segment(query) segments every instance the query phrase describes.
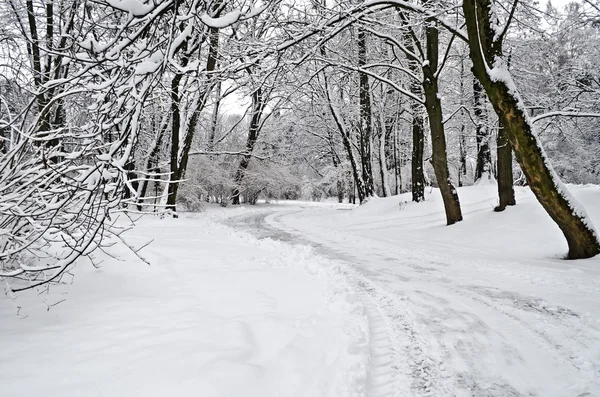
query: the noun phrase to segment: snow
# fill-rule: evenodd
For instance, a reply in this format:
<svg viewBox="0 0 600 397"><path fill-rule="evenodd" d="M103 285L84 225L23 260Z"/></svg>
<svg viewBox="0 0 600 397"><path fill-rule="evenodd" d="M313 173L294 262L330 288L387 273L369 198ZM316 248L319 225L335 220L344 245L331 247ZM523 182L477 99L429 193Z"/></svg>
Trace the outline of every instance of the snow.
<svg viewBox="0 0 600 397"><path fill-rule="evenodd" d="M150 74L156 72L161 65L161 63L159 63L152 61L142 61L136 66L135 70L135 74L137 75L141 75Z"/></svg>
<svg viewBox="0 0 600 397"><path fill-rule="evenodd" d="M76 266L73 285L52 285L49 294L32 291L0 299L0 352L2 393L20 396L152 396L177 395L236 396L542 396L546 397L600 395L600 258L566 262L567 245L561 233L527 188L516 187L517 205L496 214L497 187L492 181L458 189L465 221L446 227L442 200L438 190L427 188L425 203L411 203L409 194L387 198L373 198L365 205L273 201L250 207L210 207L202 214L184 214L178 219L143 218L127 235L129 243L137 247L155 239L142 253L152 266L147 266L118 244L112 250L122 261L106 256L99 270L83 261ZM568 186L596 224L600 223L600 186Z"/></svg>
<svg viewBox="0 0 600 397"><path fill-rule="evenodd" d="M137 17L142 17L148 14L153 11L155 2L147 2L143 3L137 0L107 0L107 3L112 7L130 14Z"/></svg>
<svg viewBox="0 0 600 397"><path fill-rule="evenodd" d="M241 14L240 10L234 10L220 17L216 18L210 17L209 15L205 14L201 16L201 19L204 24L212 28L218 28L216 29L224 28L233 24L237 22L240 18Z"/></svg>
<svg viewBox="0 0 600 397"><path fill-rule="evenodd" d="M549 171L553 182L560 195L568 204L573 214L581 219L584 225L599 239L600 235L595 229L584 208L570 193L554 170L546 154L544 149L539 140L537 127L535 125L535 120L530 117L524 102L513 80L506 63L500 56L495 61L494 67L487 70L489 76L492 81L503 83L507 87L509 91L515 98L517 102L517 106L525 119L525 122L529 125L534 136L535 142L541 153L545 164Z"/></svg>
<svg viewBox="0 0 600 397"><path fill-rule="evenodd" d="M366 333L367 325L362 306L337 269L314 255L310 249L269 241L259 241L248 235L217 224L206 217L188 217L175 220L143 219L129 234L129 242L139 247L151 238L155 240L143 253L152 265L147 266L122 248L116 250L122 262L106 257L103 265L97 270L87 263L80 263L76 269L73 285L52 286L49 294L21 293L13 301L7 296L0 300L0 351L2 395L27 396L154 396L177 395L231 396L354 396L359 394L365 372L368 346Z"/></svg>
<svg viewBox="0 0 600 397"><path fill-rule="evenodd" d="M379 382L393 381L400 385L410 385L410 395L455 396L569 396L600 395L600 258L574 261L564 260L568 248L561 233L528 189L517 188L517 205L497 214L492 210L497 203L496 186L488 183L459 189L465 221L446 227L441 196L436 189L428 189L427 201L418 204L410 202L410 194L388 198L373 198L366 204L349 211L317 206L301 208L284 205L265 207L254 215L246 214L247 225L257 225L268 235L313 246L319 254L349 265L370 284L364 290L376 301L394 329L394 337L409 346L397 350L390 360L388 372L408 362L410 370L399 373L394 381L383 376ZM600 224L600 186L569 186L573 194L586 208L590 218ZM238 213L229 222L239 224L245 217Z"/></svg>
<svg viewBox="0 0 600 397"><path fill-rule="evenodd" d="M169 59L172 60L174 56L176 50L181 46L183 42L191 37L193 30L194 25L193 21L188 21L185 28L182 31L173 41L169 53Z"/></svg>
<svg viewBox="0 0 600 397"><path fill-rule="evenodd" d="M475 183L475 185L493 185L495 188L497 183L494 176L488 171L484 171L481 176Z"/></svg>
<svg viewBox="0 0 600 397"><path fill-rule="evenodd" d="M250 7L249 11L244 14L244 19L249 19L257 17L259 15L269 7L269 6L270 5L266 4L265 5L257 7Z"/></svg>

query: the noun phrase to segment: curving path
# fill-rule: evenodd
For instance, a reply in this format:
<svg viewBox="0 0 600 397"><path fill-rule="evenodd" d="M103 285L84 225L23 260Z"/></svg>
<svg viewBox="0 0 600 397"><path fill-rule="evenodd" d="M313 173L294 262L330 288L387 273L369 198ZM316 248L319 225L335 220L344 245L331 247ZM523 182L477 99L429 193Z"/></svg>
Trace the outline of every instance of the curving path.
<svg viewBox="0 0 600 397"><path fill-rule="evenodd" d="M238 213L226 221L229 225L245 229L260 238L269 238L313 247L318 254L347 267L346 274L358 291L370 321L370 365L366 391L368 396L600 396L600 261L566 262L555 256L541 256L537 253L547 245L561 252L561 239L554 231L538 241L539 229L547 226L542 222L515 229L513 235L504 241L485 243L485 233L506 235L504 229L513 221L499 222L484 232L481 226L493 221L488 200L473 199L464 206L467 219L476 219L448 232L439 223L439 211L420 216L407 213L396 219L344 211L331 207L270 206ZM520 208L507 216L521 217L520 210L543 220L534 201L522 191ZM525 239L529 247L521 247L518 242Z"/></svg>

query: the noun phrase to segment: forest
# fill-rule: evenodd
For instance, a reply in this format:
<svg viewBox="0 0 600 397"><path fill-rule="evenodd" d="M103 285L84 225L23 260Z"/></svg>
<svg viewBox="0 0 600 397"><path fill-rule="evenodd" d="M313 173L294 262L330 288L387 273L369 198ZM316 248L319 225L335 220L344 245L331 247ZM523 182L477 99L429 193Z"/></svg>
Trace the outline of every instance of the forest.
<svg viewBox="0 0 600 397"><path fill-rule="evenodd" d="M6 0L0 4L0 279L11 280L13 292L33 288L59 279L82 256L94 261L94 253L122 238L122 229L113 214L154 214L173 218L183 211L200 211L208 202L228 206L267 200L334 200L355 204L408 192L416 203L422 202L428 189L440 190L448 226L464 221L457 187L493 183L498 185L497 213L516 204L514 186L528 186L568 242L568 259L590 258L600 252L600 242L591 220L563 184L600 184L600 3L594 0L557 5L529 0L369 0L365 1L211 0Z"/></svg>

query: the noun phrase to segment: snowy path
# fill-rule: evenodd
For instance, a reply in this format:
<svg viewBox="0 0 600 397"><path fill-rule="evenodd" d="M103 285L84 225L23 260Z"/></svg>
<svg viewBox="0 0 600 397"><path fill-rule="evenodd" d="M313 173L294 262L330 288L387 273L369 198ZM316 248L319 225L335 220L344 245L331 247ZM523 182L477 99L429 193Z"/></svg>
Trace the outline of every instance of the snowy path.
<svg viewBox="0 0 600 397"><path fill-rule="evenodd" d="M372 328L394 330L383 334L371 348L381 352L379 360L372 361L370 384L388 386L373 388L371 395L385 395L394 391L399 395L468 396L600 396L600 259L570 262L558 258L567 249L556 227L551 224L527 191L519 190L519 205L504 214L492 213L494 190L480 187L475 190L463 189L461 197L466 215L465 223L448 228L443 226L443 217L434 198L418 207L408 204L408 209L398 210L398 198L379 200L353 211L339 211L335 208L312 206L300 207L280 206L238 214L227 222L252 230L258 236L311 245L322 256L351 266L357 274L349 276L363 292L367 307L378 316ZM599 226L600 222L599 188L575 190Z"/></svg>
<svg viewBox="0 0 600 397"><path fill-rule="evenodd" d="M600 258L571 262L559 258L567 250L561 234L526 190L518 190L518 206L500 214L494 213L495 187L481 187L459 189L466 221L445 228L441 202L434 191L424 204L403 203L406 198L375 199L361 207L285 203L233 209L212 208L208 213L189 215L176 220L144 219L129 233L129 242L139 247L150 238L156 240L143 251L152 266L147 266L123 250L117 252L122 262L107 256L100 270L82 262L74 271L74 284L53 286L48 294L28 293L0 300L0 395L20 397L120 396L297 397L367 397L458 396L489 397L512 396L567 397L600 396ZM600 226L600 187L591 186L572 189Z"/></svg>
<svg viewBox="0 0 600 397"><path fill-rule="evenodd" d="M98 271L87 263L78 264L73 285L52 286L49 294L23 293L14 300L4 297L0 301L0 396L25 397L43 396L58 397L176 396L239 397L344 397L363 396L369 345L364 310L352 288L338 271L306 249L272 241L259 241L248 235L217 224L201 214L173 220L144 219L128 234L130 243L140 246L151 238L155 241L143 252L152 265L147 266L122 249L118 252L121 262L108 257Z"/></svg>

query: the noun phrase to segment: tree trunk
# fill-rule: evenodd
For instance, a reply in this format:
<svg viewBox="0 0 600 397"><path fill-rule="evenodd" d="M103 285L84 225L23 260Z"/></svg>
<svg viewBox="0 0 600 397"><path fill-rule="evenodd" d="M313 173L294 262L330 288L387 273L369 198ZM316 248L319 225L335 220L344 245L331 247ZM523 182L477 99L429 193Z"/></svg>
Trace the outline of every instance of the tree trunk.
<svg viewBox="0 0 600 397"><path fill-rule="evenodd" d="M371 151L372 145L372 115L370 86L367 73L359 72L360 87L359 91L360 109L360 118L361 122L360 131L360 140L362 175L366 197L373 197L375 193L374 186L374 181L372 167L372 155ZM358 65L361 69L367 62L366 34L359 24L358 31Z"/></svg>
<svg viewBox="0 0 600 397"><path fill-rule="evenodd" d="M155 138L151 144L149 153L143 170L147 172L147 173L158 172L158 165L160 150L164 136L168 127L169 123L170 114L164 115L158 130L155 130ZM137 206L139 211L143 211L143 200L146 195L147 189L149 183L148 176L147 176L140 182L138 192L138 202ZM153 179L154 175L150 178Z"/></svg>
<svg viewBox="0 0 600 397"><path fill-rule="evenodd" d="M218 81L215 86L215 104L214 102L213 112L211 120L211 126L208 138L207 146L209 151L213 151L214 150L213 146L216 135L216 131L218 126L218 119L221 100L221 88L222 84L221 81Z"/></svg>
<svg viewBox="0 0 600 397"><path fill-rule="evenodd" d="M504 210L507 206L512 206L516 204L513 184L512 161L512 151L506 131L500 122L497 138L497 176L499 200L499 205L495 207L495 211L500 212Z"/></svg>
<svg viewBox="0 0 600 397"><path fill-rule="evenodd" d="M426 31L427 58L428 62L424 63L423 68L423 88L425 96L425 105L428 115L430 127L432 146L432 163L444 204L447 222L447 225L451 225L462 220L462 215L457 191L451 182L447 162L446 142L441 103L439 96L437 71L438 65L438 30L435 21L428 19Z"/></svg>
<svg viewBox="0 0 600 397"><path fill-rule="evenodd" d="M167 194L166 209L176 212L176 202L180 176L178 164L178 158L180 143L181 117L179 86L184 74L175 74L171 83L171 140L170 163L170 172L169 183L167 189Z"/></svg>
<svg viewBox="0 0 600 397"><path fill-rule="evenodd" d="M329 129L328 133L328 137L330 148L331 155L332 159L332 165L334 166L336 174L336 190L338 201L338 203L343 203L344 193L344 177L341 171L341 162L335 150L335 142L332 133Z"/></svg>
<svg viewBox="0 0 600 397"><path fill-rule="evenodd" d="M246 145L246 153L242 158L239 165L234 179L236 186L232 193L232 204L236 205L240 205L241 183L242 183L251 158L251 154L258 139L260 131L260 122L263 115L265 104L261 86L252 93L252 113Z"/></svg>
<svg viewBox="0 0 600 397"><path fill-rule="evenodd" d="M399 195L401 190L402 181L401 176L401 164L399 164L398 147L398 134L396 124L394 124L393 129L393 137L394 141L393 150L394 165L395 183L395 195Z"/></svg>
<svg viewBox="0 0 600 397"><path fill-rule="evenodd" d="M354 204L356 204L354 181L353 173L349 171L347 172L348 192L348 202Z"/></svg>
<svg viewBox="0 0 600 397"><path fill-rule="evenodd" d="M417 100L411 99L412 123L412 146L411 169L411 181L412 201L416 202L420 202L424 201L425 179L423 162L424 144L424 122L422 114L422 106ZM403 35L405 45L411 53L415 53L415 47L408 29ZM419 75L420 62L416 59L409 58L408 65L411 72L416 75ZM422 88L418 81L412 81L410 85L411 93L418 97L422 96Z"/></svg>
<svg viewBox="0 0 600 397"><path fill-rule="evenodd" d="M553 171L533 130L533 126L526 113L526 109L516 86L502 58L502 45L503 35L495 24L497 20L493 13L491 0L464 0L463 6L470 46L470 54L473 64L473 72L483 86L505 130L518 162L535 196L564 234L569 247L568 258L573 259L592 257L600 253L600 243L590 220L562 184L559 178Z"/></svg>
<svg viewBox="0 0 600 397"><path fill-rule="evenodd" d="M10 133L10 129L8 128L0 127L0 154L6 154L8 150L8 147L7 142L9 141Z"/></svg>
<svg viewBox="0 0 600 397"><path fill-rule="evenodd" d="M473 82L474 104L474 112L476 119L476 131L477 153L477 157L475 173L475 181L480 180L486 173L488 178L491 178L491 155L489 141L489 133L487 113L485 107L485 96L483 88L477 79L475 78Z"/></svg>
<svg viewBox="0 0 600 397"><path fill-rule="evenodd" d="M381 128L380 126L379 147L379 156L380 176L381 180L382 192L383 197L387 197L391 196L391 193L388 182L388 172L386 158L386 143L389 130L390 129L385 121L385 118L382 111L380 114L380 120Z"/></svg>
<svg viewBox="0 0 600 397"><path fill-rule="evenodd" d="M348 160L349 160L354 181L353 187L349 190L351 193L352 202L355 203L356 199L355 191L358 196L360 204L362 204L367 196L362 178L359 172L357 163L353 151L350 133L345 127L343 118L339 113L333 102L328 79L324 70L323 74L324 88L326 100L332 117L341 136ZM321 45L320 50L321 55L325 58L326 56L326 51L325 46Z"/></svg>
<svg viewBox="0 0 600 397"><path fill-rule="evenodd" d="M337 195L338 203L343 203L344 195L344 181L343 174L342 174L339 161L337 160L337 156L334 152L333 157L333 164L336 170L336 191Z"/></svg>
<svg viewBox="0 0 600 397"><path fill-rule="evenodd" d="M461 187L463 186L463 182L466 178L467 172L467 156L466 137L464 132L465 128L465 124L462 124L459 139L460 164L458 176L458 186Z"/></svg>
<svg viewBox="0 0 600 397"><path fill-rule="evenodd" d="M425 181L423 162L424 142L424 123L423 118L419 111L418 106L413 107L412 130L412 141L413 145L412 149L411 170L412 179L411 183L412 197L412 201L417 202L424 201Z"/></svg>
<svg viewBox="0 0 600 397"><path fill-rule="evenodd" d="M183 77L183 74L178 74L173 78L171 86L172 138L171 142L170 171L170 178L168 189L166 208L175 212L179 184L185 175L191 146L199 117L215 84L215 77L212 75L216 68L219 43L219 30L215 28L209 28L209 50L205 69L206 77L202 91L198 93L197 101L192 107L192 113L189 120L182 120L181 117L179 85ZM190 56L187 54L182 62L182 66L186 66Z"/></svg>

